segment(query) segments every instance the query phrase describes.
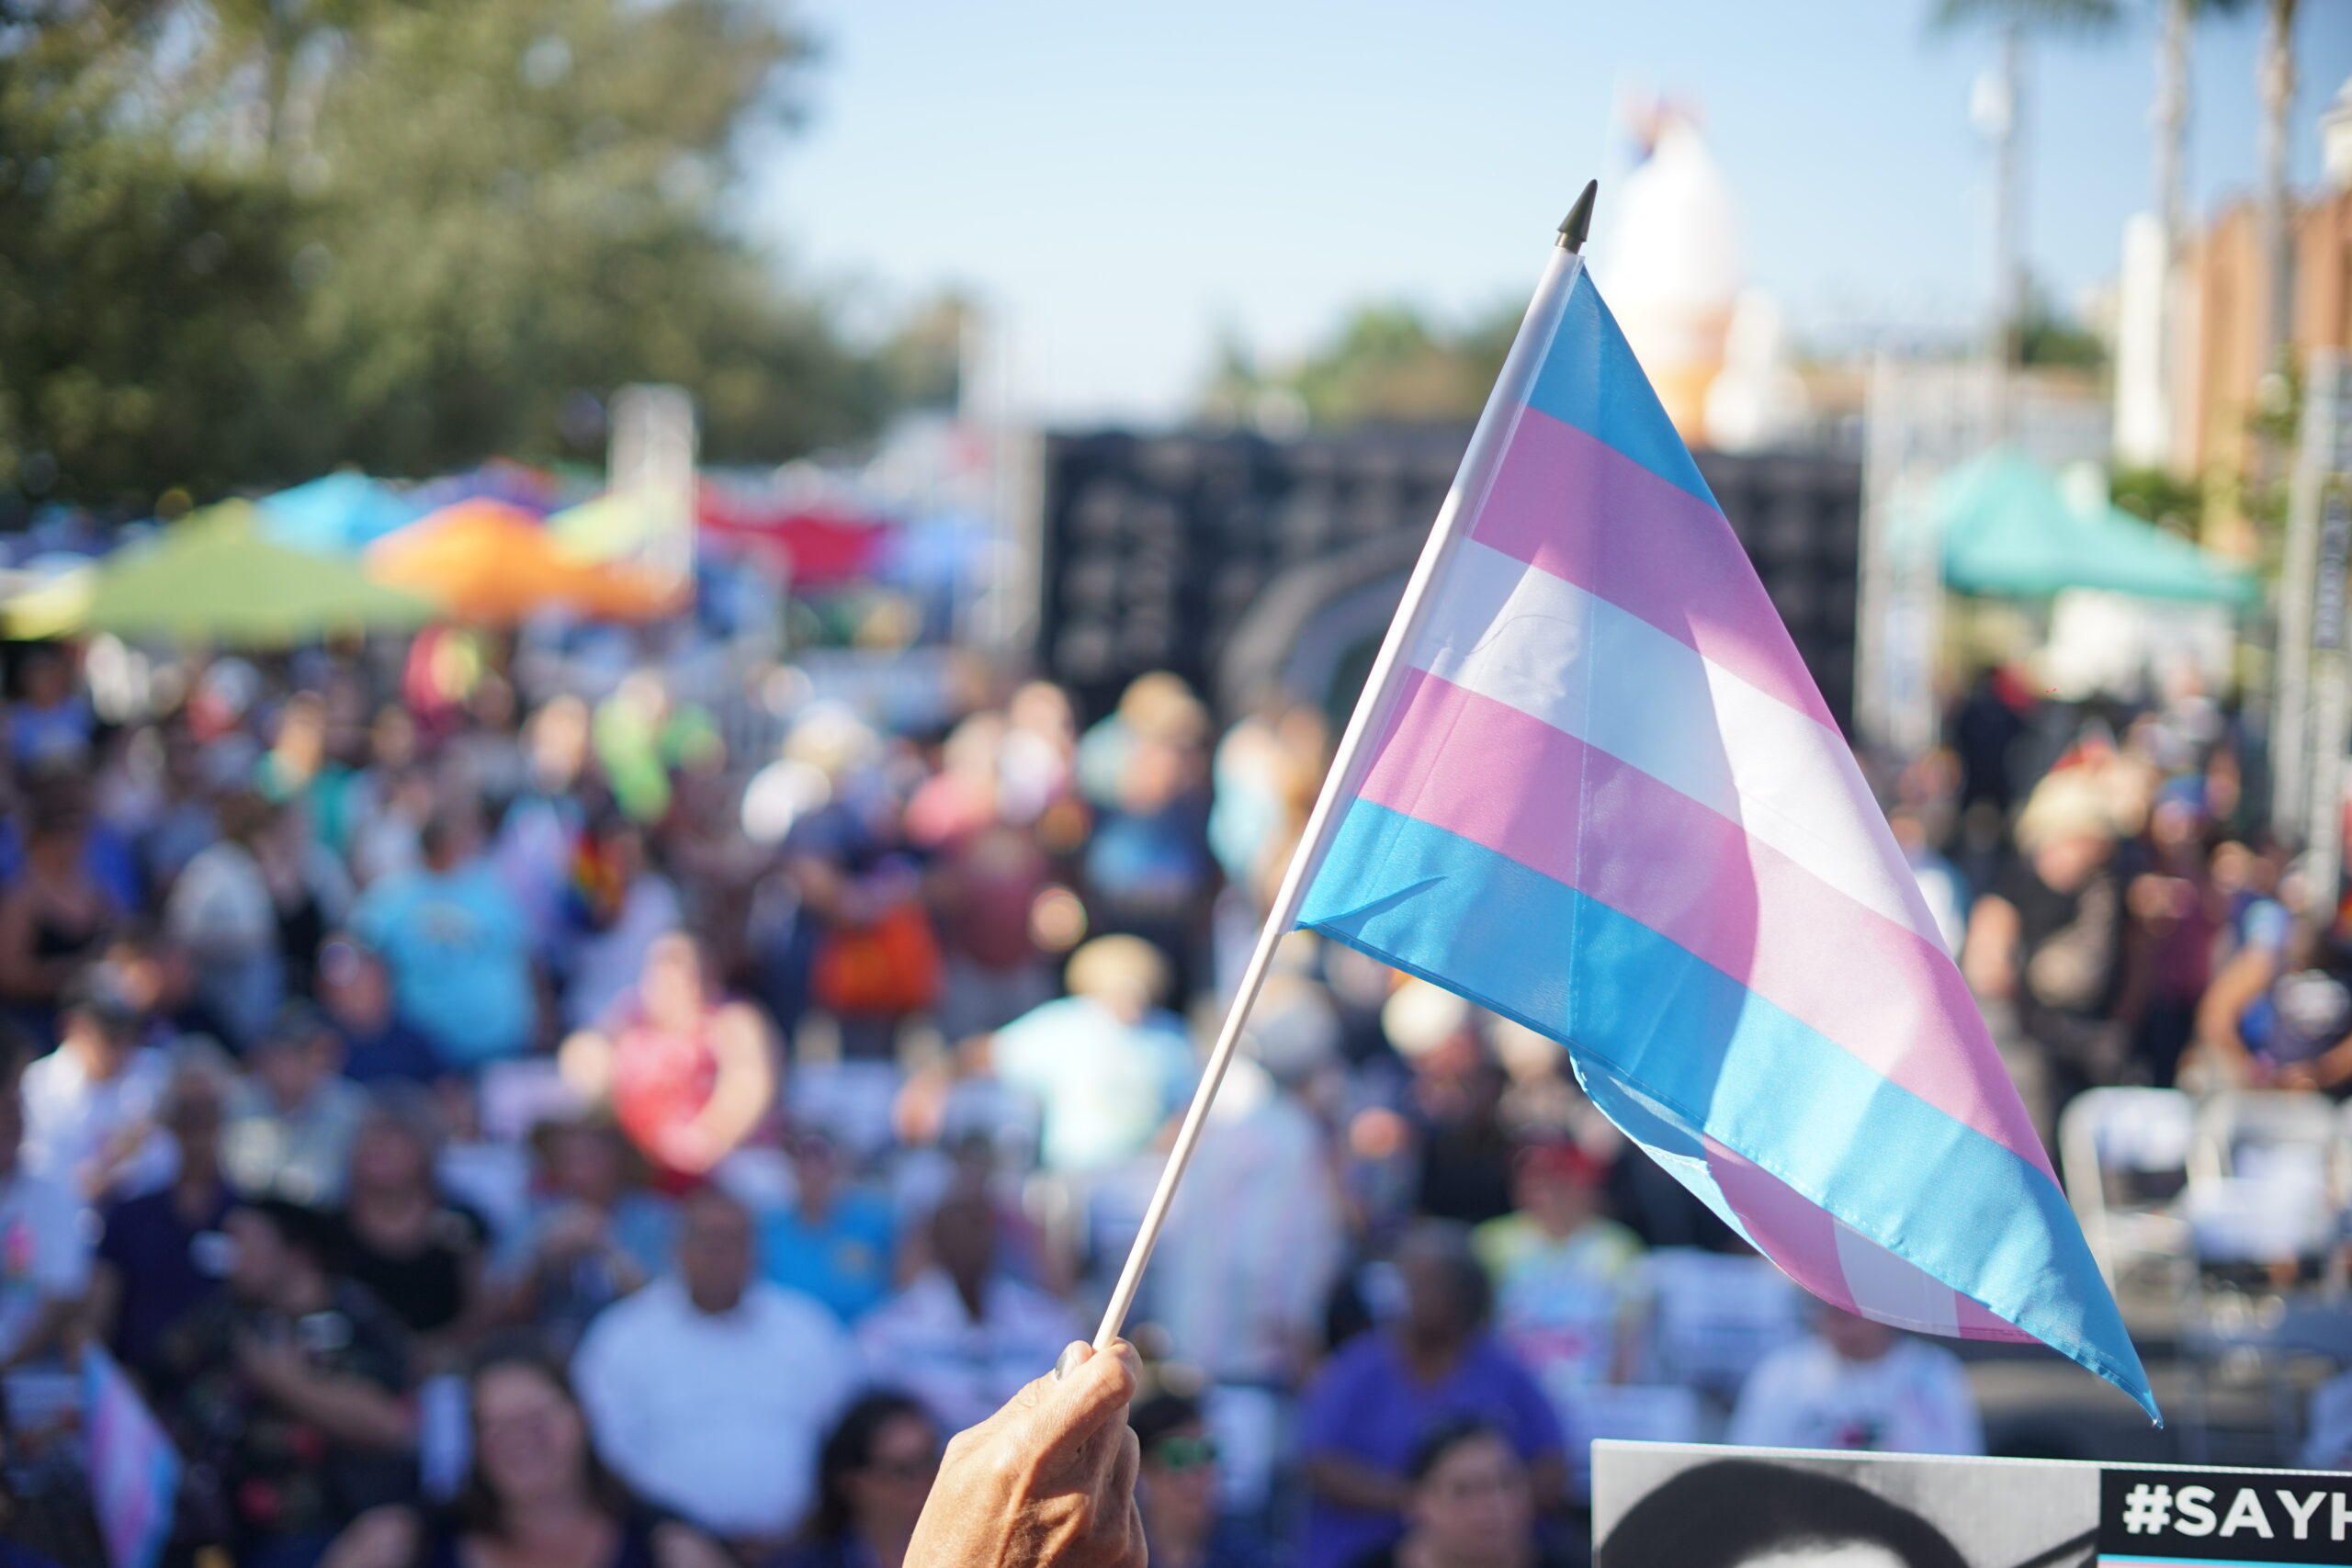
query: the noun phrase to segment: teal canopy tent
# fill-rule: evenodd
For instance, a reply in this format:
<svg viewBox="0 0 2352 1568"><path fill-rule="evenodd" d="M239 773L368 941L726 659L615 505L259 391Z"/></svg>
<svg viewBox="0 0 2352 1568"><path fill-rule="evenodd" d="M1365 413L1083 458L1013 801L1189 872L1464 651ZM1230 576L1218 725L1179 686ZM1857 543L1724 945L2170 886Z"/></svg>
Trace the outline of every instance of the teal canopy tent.
<svg viewBox="0 0 2352 1568"><path fill-rule="evenodd" d="M1998 448L1952 471L1939 484L1930 503L1940 537L1943 581L1953 591L1978 595L2041 598L2069 588L2100 590L2145 598L2240 605L2253 603L2259 591L2255 576L2101 500L2087 508L2072 503L2050 474L2014 449Z"/></svg>

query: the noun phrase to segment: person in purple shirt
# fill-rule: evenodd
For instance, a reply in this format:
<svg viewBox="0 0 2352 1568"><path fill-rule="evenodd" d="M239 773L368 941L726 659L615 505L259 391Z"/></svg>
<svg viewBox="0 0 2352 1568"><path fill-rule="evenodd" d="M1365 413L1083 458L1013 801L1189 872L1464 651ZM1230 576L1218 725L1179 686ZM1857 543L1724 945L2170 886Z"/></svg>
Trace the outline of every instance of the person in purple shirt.
<svg viewBox="0 0 2352 1568"><path fill-rule="evenodd" d="M221 1069L199 1060L179 1066L162 1101L159 1120L180 1151L177 1174L170 1184L152 1193L113 1202L104 1210L90 1303L92 1316L107 1343L124 1365L143 1375L164 1332L222 1290L230 1261L224 1221L234 1199L222 1176L219 1147L224 1111Z"/></svg>
<svg viewBox="0 0 2352 1568"><path fill-rule="evenodd" d="M1487 1278L1469 1246L1466 1229L1450 1223L1428 1221L1409 1231L1394 1257L1405 1291L1405 1310L1396 1324L1358 1335L1331 1356L1306 1393L1300 1424L1310 1502L1298 1561L1301 1568L1344 1568L1402 1533L1401 1513L1412 1488L1406 1473L1412 1455L1426 1435L1448 1421L1475 1416L1502 1435L1528 1465L1532 1495L1541 1512L1561 1507L1566 1492L1566 1444L1559 1420L1536 1382L1485 1331L1490 1298Z"/></svg>

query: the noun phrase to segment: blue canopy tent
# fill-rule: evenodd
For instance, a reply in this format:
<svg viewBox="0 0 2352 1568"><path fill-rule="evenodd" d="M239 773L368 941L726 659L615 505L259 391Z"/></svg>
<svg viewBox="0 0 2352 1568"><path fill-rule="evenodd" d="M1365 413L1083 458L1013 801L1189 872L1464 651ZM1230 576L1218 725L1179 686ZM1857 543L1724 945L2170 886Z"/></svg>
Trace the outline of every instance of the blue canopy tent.
<svg viewBox="0 0 2352 1568"><path fill-rule="evenodd" d="M402 491L357 472L344 469L278 492L259 501L260 532L269 542L318 554L354 556L377 539L418 519L426 510Z"/></svg>

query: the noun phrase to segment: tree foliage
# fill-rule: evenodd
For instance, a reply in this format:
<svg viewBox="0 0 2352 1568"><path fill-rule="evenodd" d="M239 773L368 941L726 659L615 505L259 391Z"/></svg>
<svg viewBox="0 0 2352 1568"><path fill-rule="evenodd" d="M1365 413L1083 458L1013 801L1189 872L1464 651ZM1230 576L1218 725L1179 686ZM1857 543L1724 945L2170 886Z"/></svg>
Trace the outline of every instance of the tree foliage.
<svg viewBox="0 0 2352 1568"><path fill-rule="evenodd" d="M1360 308L1332 338L1293 367L1261 372L1245 344L1231 339L1220 350L1219 364L1204 400L1204 411L1214 420L1244 423L1271 398L1303 408L1311 424L1322 427L1385 423L1467 422L1476 419L1499 372L1518 326L1521 313L1513 307L1488 312L1459 329L1442 328L1412 306L1393 303Z"/></svg>
<svg viewBox="0 0 2352 1568"><path fill-rule="evenodd" d="M443 471L498 452L559 454L566 408L630 380L678 381L696 393L713 457L771 460L869 431L890 396L886 369L837 338L820 304L786 291L772 263L728 229L721 209L746 131L789 122L803 45L759 0L153 0L148 4L0 0L0 486L131 505L173 484L202 493L298 479L346 461L391 474Z"/></svg>

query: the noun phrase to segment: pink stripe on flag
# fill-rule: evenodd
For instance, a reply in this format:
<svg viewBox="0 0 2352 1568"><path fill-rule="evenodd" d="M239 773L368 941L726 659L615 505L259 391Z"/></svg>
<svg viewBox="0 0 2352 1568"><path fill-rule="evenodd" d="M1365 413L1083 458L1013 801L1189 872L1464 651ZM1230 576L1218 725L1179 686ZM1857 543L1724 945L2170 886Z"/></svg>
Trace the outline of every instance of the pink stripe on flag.
<svg viewBox="0 0 2352 1568"><path fill-rule="evenodd" d="M1835 1307L1860 1315L1838 1254L1836 1221L1827 1212L1709 1136L1703 1140L1709 1172L1752 1240L1797 1284Z"/></svg>
<svg viewBox="0 0 2352 1568"><path fill-rule="evenodd" d="M1616 604L1836 733L1838 728L1772 604L1719 510L1582 431L1531 407L1523 411L1470 537Z"/></svg>
<svg viewBox="0 0 2352 1568"><path fill-rule="evenodd" d="M1647 926L1826 1037L1881 1076L2014 1153L2056 1181L2040 1139L2016 1097L1967 988L1944 952L1851 898L1724 818L1605 752L1516 709L1419 671L1410 671L1361 793L1363 798L1469 840L1574 888Z"/></svg>
<svg viewBox="0 0 2352 1568"><path fill-rule="evenodd" d="M1710 1174L1753 1241L1798 1284L1842 1311L1891 1322L1860 1302L1841 1254L1839 1226L1835 1217L1764 1169L1712 1138L1702 1138ZM1964 1293L1941 1283L1905 1260L1898 1264L1921 1288L1949 1296L1958 1338L2031 1344L2035 1337L1999 1317ZM1845 1246L1876 1247L1849 1229ZM1933 1324L1900 1325L1932 1331Z"/></svg>
<svg viewBox="0 0 2352 1568"><path fill-rule="evenodd" d="M1975 1300L1963 1292L1955 1292L1958 1337L1970 1339L2034 1342L2034 1337L1999 1317Z"/></svg>

